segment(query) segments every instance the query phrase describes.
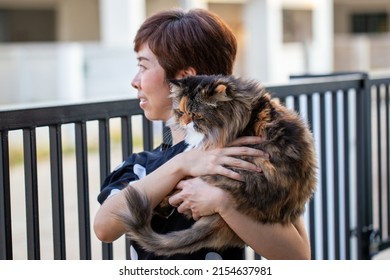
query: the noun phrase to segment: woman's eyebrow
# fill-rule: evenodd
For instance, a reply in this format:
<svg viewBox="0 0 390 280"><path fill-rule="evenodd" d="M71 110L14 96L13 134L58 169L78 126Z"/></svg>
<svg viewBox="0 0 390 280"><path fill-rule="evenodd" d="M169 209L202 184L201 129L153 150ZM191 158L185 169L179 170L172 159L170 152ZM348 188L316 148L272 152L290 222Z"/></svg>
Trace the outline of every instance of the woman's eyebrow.
<svg viewBox="0 0 390 280"><path fill-rule="evenodd" d="M150 59L146 57L142 56L141 56L137 57L138 62L139 61L144 61L142 60L149 61L150 61Z"/></svg>

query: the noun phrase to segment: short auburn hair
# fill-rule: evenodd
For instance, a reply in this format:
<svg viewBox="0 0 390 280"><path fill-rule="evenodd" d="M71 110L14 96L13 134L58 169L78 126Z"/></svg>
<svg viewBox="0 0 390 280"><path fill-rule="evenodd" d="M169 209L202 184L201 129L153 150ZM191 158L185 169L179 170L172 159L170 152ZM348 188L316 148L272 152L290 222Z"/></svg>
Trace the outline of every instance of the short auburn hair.
<svg viewBox="0 0 390 280"><path fill-rule="evenodd" d="M173 9L160 12L146 19L139 29L134 40L134 49L137 53L143 44L147 44L150 49L156 56L160 64L165 71L167 79L172 79L179 71L192 67L196 70L198 75L215 75L219 74L228 75L232 74L237 51L237 41L230 27L217 15L209 11L202 9L193 9L186 12L181 9Z"/></svg>

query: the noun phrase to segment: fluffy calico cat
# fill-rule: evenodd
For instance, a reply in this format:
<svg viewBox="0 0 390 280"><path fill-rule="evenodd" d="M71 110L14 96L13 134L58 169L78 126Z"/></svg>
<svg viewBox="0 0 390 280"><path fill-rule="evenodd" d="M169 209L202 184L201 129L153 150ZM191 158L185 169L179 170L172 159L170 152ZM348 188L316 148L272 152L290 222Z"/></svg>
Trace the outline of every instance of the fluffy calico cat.
<svg viewBox="0 0 390 280"><path fill-rule="evenodd" d="M294 111L287 108L271 97L270 93L257 82L253 80L245 80L232 76L193 76L178 80L172 80L171 85L171 94L176 122L186 129L186 140L193 149L211 149L225 146L240 136L251 135L262 135L266 140L260 144L251 146L269 153L269 159L258 157L245 157L245 161L250 161L262 168L262 173L238 170L245 182L233 180L219 175L202 176L202 179L229 192L236 201L237 210L251 217L255 221L265 223L280 223L284 224L294 221L304 212L305 205L312 196L316 187L317 163L311 131L301 117ZM157 255L169 255L194 252L202 248L213 248L218 249L235 246L244 246L243 242L229 227L218 214L202 217L189 229L162 234L158 234L152 230L150 223L153 212L146 197L137 192L133 187L127 187L126 194L129 212L121 216L127 227L129 237L147 250Z"/></svg>

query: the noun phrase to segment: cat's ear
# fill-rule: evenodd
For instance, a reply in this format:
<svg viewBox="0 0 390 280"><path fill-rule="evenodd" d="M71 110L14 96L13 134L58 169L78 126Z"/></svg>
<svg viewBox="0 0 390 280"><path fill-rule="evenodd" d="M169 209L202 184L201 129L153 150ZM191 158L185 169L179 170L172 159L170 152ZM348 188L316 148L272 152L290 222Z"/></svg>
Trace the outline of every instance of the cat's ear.
<svg viewBox="0 0 390 280"><path fill-rule="evenodd" d="M226 91L227 87L226 85L221 84L217 86L215 90L216 93L221 94L222 94L226 95Z"/></svg>
<svg viewBox="0 0 390 280"><path fill-rule="evenodd" d="M189 67L187 68L182 70L177 73L175 77L177 79L182 79L189 76L193 76L197 75L197 71L193 67Z"/></svg>
<svg viewBox="0 0 390 280"><path fill-rule="evenodd" d="M228 97L227 92L227 85L221 84L220 84L215 88L215 92L214 96L217 100L218 101L229 101L232 99Z"/></svg>

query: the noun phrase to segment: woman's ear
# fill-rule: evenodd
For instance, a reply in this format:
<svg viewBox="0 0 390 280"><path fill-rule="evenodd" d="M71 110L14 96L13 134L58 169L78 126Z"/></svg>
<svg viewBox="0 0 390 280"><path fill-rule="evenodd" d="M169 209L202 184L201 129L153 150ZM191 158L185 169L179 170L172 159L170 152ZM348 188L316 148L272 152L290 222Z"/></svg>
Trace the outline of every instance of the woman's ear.
<svg viewBox="0 0 390 280"><path fill-rule="evenodd" d="M197 74L195 69L193 67L189 67L186 69L184 69L178 72L178 73L175 77L176 79L180 79L184 78L188 76L195 76Z"/></svg>

